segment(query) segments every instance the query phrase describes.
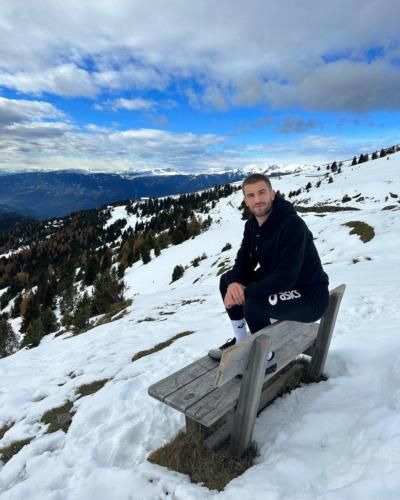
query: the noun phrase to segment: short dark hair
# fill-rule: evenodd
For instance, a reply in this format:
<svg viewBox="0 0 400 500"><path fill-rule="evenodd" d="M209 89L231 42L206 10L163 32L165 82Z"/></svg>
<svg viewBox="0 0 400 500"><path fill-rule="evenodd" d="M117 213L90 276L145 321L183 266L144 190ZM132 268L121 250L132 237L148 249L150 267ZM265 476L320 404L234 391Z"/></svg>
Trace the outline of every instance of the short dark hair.
<svg viewBox="0 0 400 500"><path fill-rule="evenodd" d="M268 177L264 174L257 173L253 173L245 178L242 184L242 189L244 192L244 187L249 184L253 184L257 182L262 181L266 183L271 190L272 186L270 181Z"/></svg>

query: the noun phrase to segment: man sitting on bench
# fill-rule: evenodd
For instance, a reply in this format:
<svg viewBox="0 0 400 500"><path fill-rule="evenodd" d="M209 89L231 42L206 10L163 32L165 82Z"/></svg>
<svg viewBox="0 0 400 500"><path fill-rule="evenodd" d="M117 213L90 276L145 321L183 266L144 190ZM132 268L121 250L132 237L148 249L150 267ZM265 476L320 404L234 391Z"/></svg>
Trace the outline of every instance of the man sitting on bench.
<svg viewBox="0 0 400 500"><path fill-rule="evenodd" d="M329 304L328 276L323 270L317 250L314 244L312 234L305 223L297 214L292 205L274 192L268 177L262 174L252 174L245 179L242 185L244 201L251 214L245 225L243 239L232 270L222 274L220 282L220 290L224 304L232 324L234 337L229 339L220 347L209 351L209 357L220 361L223 350L234 345L247 337L246 321L251 333L255 333L271 323L271 318L278 320L290 320L302 322L313 322L321 318ZM268 364L267 373L276 370L276 365ZM269 352L267 362L271 361L275 353Z"/></svg>

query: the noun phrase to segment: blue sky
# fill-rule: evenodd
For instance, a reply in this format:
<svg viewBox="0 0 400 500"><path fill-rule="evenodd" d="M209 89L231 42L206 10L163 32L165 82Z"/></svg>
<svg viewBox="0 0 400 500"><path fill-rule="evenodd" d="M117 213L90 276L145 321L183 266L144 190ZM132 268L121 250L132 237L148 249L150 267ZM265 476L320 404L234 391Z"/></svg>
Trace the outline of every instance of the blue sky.
<svg viewBox="0 0 400 500"><path fill-rule="evenodd" d="M158 0L70 1L63 4L55 0L3 0L0 15L0 170L80 168L108 172L167 168L177 171L215 171L243 167L264 168L271 164L325 163L399 143L400 92L400 43L398 26L400 3L394 0L337 1L298 0L229 0L191 2L180 0Z"/></svg>

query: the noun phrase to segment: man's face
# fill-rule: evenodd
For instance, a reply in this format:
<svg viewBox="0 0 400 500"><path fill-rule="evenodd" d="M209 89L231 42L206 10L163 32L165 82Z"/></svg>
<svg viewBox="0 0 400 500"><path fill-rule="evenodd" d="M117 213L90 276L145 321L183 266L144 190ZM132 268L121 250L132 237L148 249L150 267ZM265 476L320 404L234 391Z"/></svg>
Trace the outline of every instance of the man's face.
<svg viewBox="0 0 400 500"><path fill-rule="evenodd" d="M244 200L251 213L257 217L261 218L268 215L272 211L272 207L273 201L275 197L275 192L270 188L266 182L262 181L258 181L258 182L250 184L244 185Z"/></svg>

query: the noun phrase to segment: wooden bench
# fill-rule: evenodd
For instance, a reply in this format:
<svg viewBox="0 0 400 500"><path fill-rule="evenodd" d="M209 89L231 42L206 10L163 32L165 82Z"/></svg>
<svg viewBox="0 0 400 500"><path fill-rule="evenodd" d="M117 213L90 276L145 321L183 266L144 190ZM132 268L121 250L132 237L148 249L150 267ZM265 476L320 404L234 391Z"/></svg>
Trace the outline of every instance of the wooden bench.
<svg viewBox="0 0 400 500"><path fill-rule="evenodd" d="M206 446L213 448L218 446L230 436L230 452L235 458L240 458L250 445L257 414L283 391L300 370L304 370L304 365L295 360L302 354L308 357L307 378L312 381L319 380L323 372L340 304L345 288L344 284L331 291L328 309L319 323L303 323L291 321L278 321L254 334L242 342L224 351L220 363L206 356L181 369L149 387L148 392L151 396L185 414L187 432L201 432ZM275 355L271 363L277 363L277 371L265 376L267 351L274 351Z"/></svg>

